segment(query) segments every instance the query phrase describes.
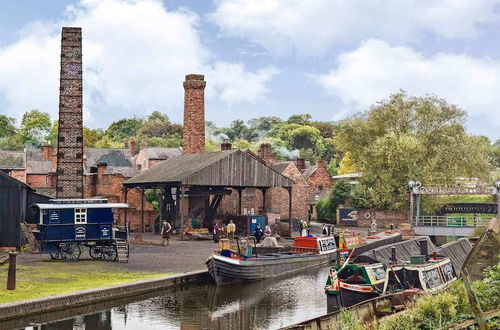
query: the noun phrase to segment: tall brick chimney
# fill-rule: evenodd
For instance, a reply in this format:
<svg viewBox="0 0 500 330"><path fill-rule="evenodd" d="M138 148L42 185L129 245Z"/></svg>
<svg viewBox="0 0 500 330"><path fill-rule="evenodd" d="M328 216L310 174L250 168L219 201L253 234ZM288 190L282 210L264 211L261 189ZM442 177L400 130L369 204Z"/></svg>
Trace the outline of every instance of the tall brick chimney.
<svg viewBox="0 0 500 330"><path fill-rule="evenodd" d="M183 154L201 153L205 151L205 136L204 101L204 90L206 86L203 75L194 74L190 74L185 77L183 85L185 90L184 107L184 119L183 142Z"/></svg>
<svg viewBox="0 0 500 330"><path fill-rule="evenodd" d="M82 88L82 33L81 28L71 27L62 27L61 50L60 86L59 107L59 122L58 137L57 160L57 175L56 194L57 198L83 198L83 143Z"/></svg>
<svg viewBox="0 0 500 330"><path fill-rule="evenodd" d="M43 159L46 160L51 160L51 145L48 141L41 144L41 150L43 155Z"/></svg>

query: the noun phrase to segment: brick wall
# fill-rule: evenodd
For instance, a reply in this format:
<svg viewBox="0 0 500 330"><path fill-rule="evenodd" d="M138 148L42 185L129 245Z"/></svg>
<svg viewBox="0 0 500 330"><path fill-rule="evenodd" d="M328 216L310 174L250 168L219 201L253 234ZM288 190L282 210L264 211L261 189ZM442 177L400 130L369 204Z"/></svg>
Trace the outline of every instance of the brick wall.
<svg viewBox="0 0 500 330"><path fill-rule="evenodd" d="M183 144L183 154L201 153L205 151L205 131L204 108L204 91L206 84L203 75L190 74L186 76L186 78L183 84L185 90L184 109L184 121Z"/></svg>
<svg viewBox="0 0 500 330"><path fill-rule="evenodd" d="M23 182L26 182L26 171L24 170L11 170L9 175L16 179Z"/></svg>
<svg viewBox="0 0 500 330"><path fill-rule="evenodd" d="M315 172L307 178L307 183L309 186L309 193L314 191L321 186L327 189L333 186L333 180L330 174L327 172L325 164L322 160L317 160L317 168Z"/></svg>
<svg viewBox="0 0 500 330"><path fill-rule="evenodd" d="M290 165L281 173L295 181L292 187L292 218L297 219L307 219L308 215L307 196L308 198L308 185L297 168L294 163L290 163ZM278 213L280 214L281 218L288 218L289 204L289 196L287 190L283 188L272 188L269 189L266 201L268 211Z"/></svg>
<svg viewBox="0 0 500 330"><path fill-rule="evenodd" d="M242 191L242 213L244 213L245 209L250 213L253 208L253 213L258 216L262 210L263 204L262 200L263 198L262 192L258 189L254 188L247 188ZM231 189L232 193L229 195L224 196L219 208L219 213L226 214L238 214L238 191L234 189Z"/></svg>
<svg viewBox="0 0 500 330"><path fill-rule="evenodd" d="M57 188L56 190L57 198L83 198L83 147L82 104L82 39L81 28L69 28L65 27L62 30L61 49L60 89L59 106L59 122L58 139L57 162Z"/></svg>
<svg viewBox="0 0 500 330"><path fill-rule="evenodd" d="M26 183L35 189L53 189L55 186L55 177L54 175L40 174L27 174L26 177Z"/></svg>
<svg viewBox="0 0 500 330"><path fill-rule="evenodd" d="M404 212L392 211L383 211L372 209L365 210L357 210L357 226L362 227L370 227L372 219L376 219L376 222L379 229L388 228L391 223L397 226L403 223L408 223L409 219L408 214Z"/></svg>

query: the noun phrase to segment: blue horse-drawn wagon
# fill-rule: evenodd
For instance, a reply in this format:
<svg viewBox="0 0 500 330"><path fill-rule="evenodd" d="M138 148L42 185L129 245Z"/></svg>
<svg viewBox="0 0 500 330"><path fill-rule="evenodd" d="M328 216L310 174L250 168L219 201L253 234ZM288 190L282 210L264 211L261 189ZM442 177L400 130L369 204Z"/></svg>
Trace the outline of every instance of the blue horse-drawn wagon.
<svg viewBox="0 0 500 330"><path fill-rule="evenodd" d="M112 209L127 208L127 204L119 203L109 203L104 199L77 199L75 200L52 200L46 204L34 204L36 220L39 219L38 228L33 234L41 246L41 253L49 253L53 259L78 260L82 252L82 248L88 247L90 256L94 259L128 261L129 248L128 237L128 227L119 227L114 225L115 214Z"/></svg>

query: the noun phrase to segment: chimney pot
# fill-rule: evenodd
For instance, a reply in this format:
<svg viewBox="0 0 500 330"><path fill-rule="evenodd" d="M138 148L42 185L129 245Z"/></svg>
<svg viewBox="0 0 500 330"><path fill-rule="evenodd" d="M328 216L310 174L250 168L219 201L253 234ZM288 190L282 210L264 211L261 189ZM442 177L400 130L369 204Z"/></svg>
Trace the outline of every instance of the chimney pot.
<svg viewBox="0 0 500 330"><path fill-rule="evenodd" d="M51 147L50 142L46 141L47 142L42 143L41 147L43 155L43 159L46 160L50 160L51 158Z"/></svg>

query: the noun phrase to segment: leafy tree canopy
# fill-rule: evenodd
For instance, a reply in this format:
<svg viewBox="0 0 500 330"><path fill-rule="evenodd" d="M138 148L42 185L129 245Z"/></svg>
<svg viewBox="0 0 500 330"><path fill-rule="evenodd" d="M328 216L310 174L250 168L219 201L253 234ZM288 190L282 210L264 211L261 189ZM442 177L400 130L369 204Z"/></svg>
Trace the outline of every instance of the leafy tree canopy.
<svg viewBox="0 0 500 330"><path fill-rule="evenodd" d="M126 138L130 138L136 136L139 130L143 124L143 119L139 118L131 118L127 119L122 119L114 122L110 125L106 131L106 135L112 140L118 141L122 141Z"/></svg>
<svg viewBox="0 0 500 330"><path fill-rule="evenodd" d="M35 109L28 112L24 113L21 121L21 127L19 132L22 138L22 141L29 147L38 147L42 141L48 134L50 130L52 125L49 114Z"/></svg>
<svg viewBox="0 0 500 330"><path fill-rule="evenodd" d="M342 121L336 128L335 140L340 151L351 154L354 167L362 173L359 189L364 189L372 206L382 209L400 209L406 207L407 183L410 179L419 180L427 184L439 184L454 183L458 177L476 177L487 181L491 173L491 166L487 152L489 144L484 139L467 135L464 128L465 112L441 99L434 96L410 97L403 90L374 106L367 112L359 114L350 119Z"/></svg>

